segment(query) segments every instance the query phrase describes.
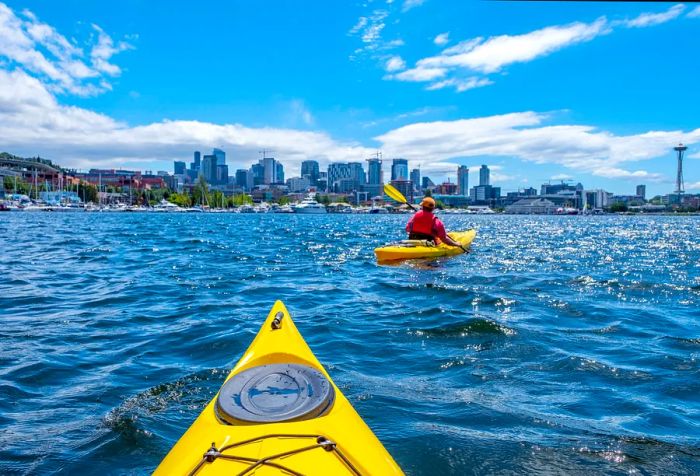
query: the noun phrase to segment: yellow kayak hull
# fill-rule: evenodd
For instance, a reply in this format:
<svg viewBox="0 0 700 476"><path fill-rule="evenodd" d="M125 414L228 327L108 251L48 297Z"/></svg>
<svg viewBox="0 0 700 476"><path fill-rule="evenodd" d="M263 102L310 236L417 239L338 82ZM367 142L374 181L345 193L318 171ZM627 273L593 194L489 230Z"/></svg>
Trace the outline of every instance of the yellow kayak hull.
<svg viewBox="0 0 700 476"><path fill-rule="evenodd" d="M187 431L174 446L155 471L154 475L237 475L278 475L282 474L327 475L361 474L366 475L399 475L404 473L331 379L327 372L313 354L297 329L283 303L277 300L255 339L225 381L249 369L263 365L278 364L301 364L321 372L333 387L335 397L331 407L320 416L300 421L227 424L218 418L215 407L218 395L211 401ZM279 328L274 328L274 321L281 316ZM209 450L209 458L204 456Z"/></svg>
<svg viewBox="0 0 700 476"><path fill-rule="evenodd" d="M436 246L416 246L410 247L393 245L376 248L375 253L377 260L381 262L399 260L425 258L432 258L436 257L456 255L464 253L463 248L449 246L443 243ZM475 229L465 231L448 233L449 236L464 247L469 247L477 234Z"/></svg>

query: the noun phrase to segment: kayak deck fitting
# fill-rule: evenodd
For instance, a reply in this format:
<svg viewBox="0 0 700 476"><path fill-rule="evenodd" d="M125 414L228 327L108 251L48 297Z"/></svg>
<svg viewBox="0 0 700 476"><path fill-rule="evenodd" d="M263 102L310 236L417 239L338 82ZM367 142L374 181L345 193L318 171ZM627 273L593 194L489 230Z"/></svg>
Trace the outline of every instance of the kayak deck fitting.
<svg viewBox="0 0 700 476"><path fill-rule="evenodd" d="M384 262L398 260L425 258L430 258L456 255L464 253L463 248L449 246L443 243L436 245L425 245L422 240L405 240L405 241L374 249L378 262ZM459 232L452 232L448 233L449 236L464 247L469 247L476 235L475 229Z"/></svg>
<svg viewBox="0 0 700 476"><path fill-rule="evenodd" d="M277 301L256 337L229 375L221 389L155 470L154 475L280 475L333 475L404 474L393 459L338 388L302 338L283 303Z"/></svg>

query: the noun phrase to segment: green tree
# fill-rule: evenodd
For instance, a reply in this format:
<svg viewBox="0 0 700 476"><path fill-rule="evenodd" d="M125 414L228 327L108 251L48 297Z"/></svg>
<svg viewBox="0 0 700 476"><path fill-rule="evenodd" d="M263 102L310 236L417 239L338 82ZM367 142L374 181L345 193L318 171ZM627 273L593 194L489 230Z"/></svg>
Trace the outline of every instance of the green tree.
<svg viewBox="0 0 700 476"><path fill-rule="evenodd" d="M192 206L192 198L189 194L185 193L173 193L169 195L168 201L181 207L187 208Z"/></svg>
<svg viewBox="0 0 700 476"><path fill-rule="evenodd" d="M616 213L619 212L625 212L629 209L628 208L626 204L621 202L614 202L609 208L610 212Z"/></svg>

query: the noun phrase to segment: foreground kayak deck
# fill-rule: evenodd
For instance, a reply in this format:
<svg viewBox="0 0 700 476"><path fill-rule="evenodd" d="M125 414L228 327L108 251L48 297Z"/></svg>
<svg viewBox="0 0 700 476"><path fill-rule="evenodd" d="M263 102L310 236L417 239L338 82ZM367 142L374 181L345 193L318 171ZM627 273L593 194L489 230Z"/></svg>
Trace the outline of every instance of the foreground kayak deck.
<svg viewBox="0 0 700 476"><path fill-rule="evenodd" d="M427 258L456 255L464 253L463 248L449 246L442 243L436 246L406 246L401 244L384 246L375 249L375 254L379 262L410 259ZM472 242L477 234L475 229L459 232L451 232L447 234L454 240L458 242L464 247L468 247Z"/></svg>
<svg viewBox="0 0 700 476"><path fill-rule="evenodd" d="M154 475L180 475L184 474L211 475L277 475L281 474L302 475L354 475L379 474L384 475L403 474L397 464L333 382L301 336L282 302L277 301L255 339L231 372L220 391L171 450L155 471ZM331 399L316 412L321 416L311 413L283 422L260 422L238 421L225 414L226 422L221 418L223 408L229 405L241 404L241 399L249 398L249 407L286 415L288 404L302 406L301 400L319 398L315 393L323 393ZM270 367L290 369L251 379L247 392L234 393L232 399L228 399L227 386L248 375ZM303 388L295 386L300 380L293 370L306 367L307 372L301 379L308 378L313 384ZM265 415L252 415L252 419L266 419ZM294 376L296 380L291 380L287 374Z"/></svg>

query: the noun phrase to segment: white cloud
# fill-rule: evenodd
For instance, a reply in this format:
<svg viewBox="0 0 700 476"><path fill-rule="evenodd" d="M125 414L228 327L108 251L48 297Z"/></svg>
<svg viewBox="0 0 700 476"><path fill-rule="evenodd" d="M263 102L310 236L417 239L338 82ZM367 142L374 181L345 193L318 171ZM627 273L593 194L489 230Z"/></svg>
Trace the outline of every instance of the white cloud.
<svg viewBox="0 0 700 476"><path fill-rule="evenodd" d="M402 8L402 11L405 12L409 10L422 5L427 0L404 0Z"/></svg>
<svg viewBox="0 0 700 476"><path fill-rule="evenodd" d="M358 56L367 55L374 59L384 59L385 55L381 53L391 50L403 45L405 43L399 37L392 40L385 40L382 36L383 31L386 26L386 21L389 14L389 10L380 9L376 9L368 16L363 16L359 18L357 22L348 33L348 35L359 37L363 44L362 48L357 48L349 58L354 61Z"/></svg>
<svg viewBox="0 0 700 476"><path fill-rule="evenodd" d="M447 73L447 69L437 68L425 68L421 69L413 69L404 71L400 73L387 76L393 79L397 79L403 81L421 82L430 81L443 77Z"/></svg>
<svg viewBox="0 0 700 476"><path fill-rule="evenodd" d="M465 79L453 78L448 79L432 83L425 89L431 90L442 89L448 87L454 87L457 92L462 92L473 89L486 86L493 84L493 82L487 78L470 77Z"/></svg>
<svg viewBox="0 0 700 476"><path fill-rule="evenodd" d="M643 13L631 20L625 21L622 23L629 28L641 28L665 23L679 17L685 9L685 5L678 4L671 7L666 11L661 13Z"/></svg>
<svg viewBox="0 0 700 476"><path fill-rule="evenodd" d="M113 77L118 76L121 71L119 67L109 62L112 55L132 47L123 41L115 45L110 37L98 27L99 36L88 61L82 48L71 42L49 25L41 22L33 12L25 10L19 15L3 3L0 3L0 59L4 59L7 65L20 67L32 73L49 87L52 91L86 96L98 94L112 88L104 76Z"/></svg>
<svg viewBox="0 0 700 476"><path fill-rule="evenodd" d="M700 6L696 6L694 9L689 12L686 16L689 18L699 18L700 16Z"/></svg>
<svg viewBox="0 0 700 476"><path fill-rule="evenodd" d="M434 39L433 41L435 45L442 46L448 43L449 41L449 32L445 32L445 33L438 34Z"/></svg>
<svg viewBox="0 0 700 476"><path fill-rule="evenodd" d="M700 192L700 181L698 182L696 182L685 184L685 187L684 187L686 191L699 190Z"/></svg>
<svg viewBox="0 0 700 476"><path fill-rule="evenodd" d="M569 25L548 27L525 34L512 36L506 35L492 37L485 41L470 40L460 43L461 50L457 49L451 49L440 55L423 59L417 62L417 68L429 67L464 68L483 73L490 73L497 72L505 66L515 63L531 61L536 58L547 55L571 45L591 40L595 37L610 31L605 18L601 18L592 23L574 23Z"/></svg>
<svg viewBox="0 0 700 476"><path fill-rule="evenodd" d="M404 69L406 65L404 60L399 56L392 56L386 61L385 68L386 72L393 72L398 71Z"/></svg>
<svg viewBox="0 0 700 476"><path fill-rule="evenodd" d="M554 180L557 181L561 180L562 181L568 181L573 179L573 176L572 176L568 174L562 174L564 173L560 174L557 174L553 176L550 177L550 180Z"/></svg>
<svg viewBox="0 0 700 476"><path fill-rule="evenodd" d="M655 131L629 136L620 136L588 126L574 125L546 125L547 116L532 111L471 119L417 123L395 129L377 137L386 156L399 156L426 162L446 163L457 158L489 156L513 158L540 164L555 164L572 170L608 178L662 180L662 175L637 169L627 170L631 163L666 156L671 160L669 144L674 144L681 140L685 143L700 143L700 129L687 132L675 131Z"/></svg>
<svg viewBox="0 0 700 476"><path fill-rule="evenodd" d="M290 174L298 173L301 161L309 158L318 160L323 164L333 161L362 161L377 149L352 142L339 142L323 132L268 127L254 128L238 124L218 124L189 120L167 120L139 126L133 126L82 108L61 105L43 83L21 70L9 71L0 70L0 136L7 151L23 155L40 153L64 166L82 168L119 166L141 168L149 162L153 167L169 168L172 160L189 157L194 149L208 146L222 146L229 153L231 167L248 166L258 156L257 151L263 148L271 148L284 162ZM293 102L291 108L296 104L300 121L314 121L301 102Z"/></svg>
<svg viewBox="0 0 700 476"><path fill-rule="evenodd" d="M472 80L466 81L457 78L476 74L489 75L500 72L505 68L516 63L526 63L575 45L587 42L612 32L618 27L636 28L647 27L667 22L679 17L685 9L684 5L678 4L661 13L644 13L631 20L622 20L610 21L604 16L590 23L578 22L562 25L548 26L540 29L517 35L500 35L487 38L477 37L462 41L455 45L445 49L439 54L418 60L415 65L399 75L385 76L384 79L403 81L412 81L431 82L427 89L432 90L453 86L459 92L492 83ZM446 44L449 39L448 33L442 33L434 39L435 44ZM700 16L700 6L691 12L688 16Z"/></svg>

